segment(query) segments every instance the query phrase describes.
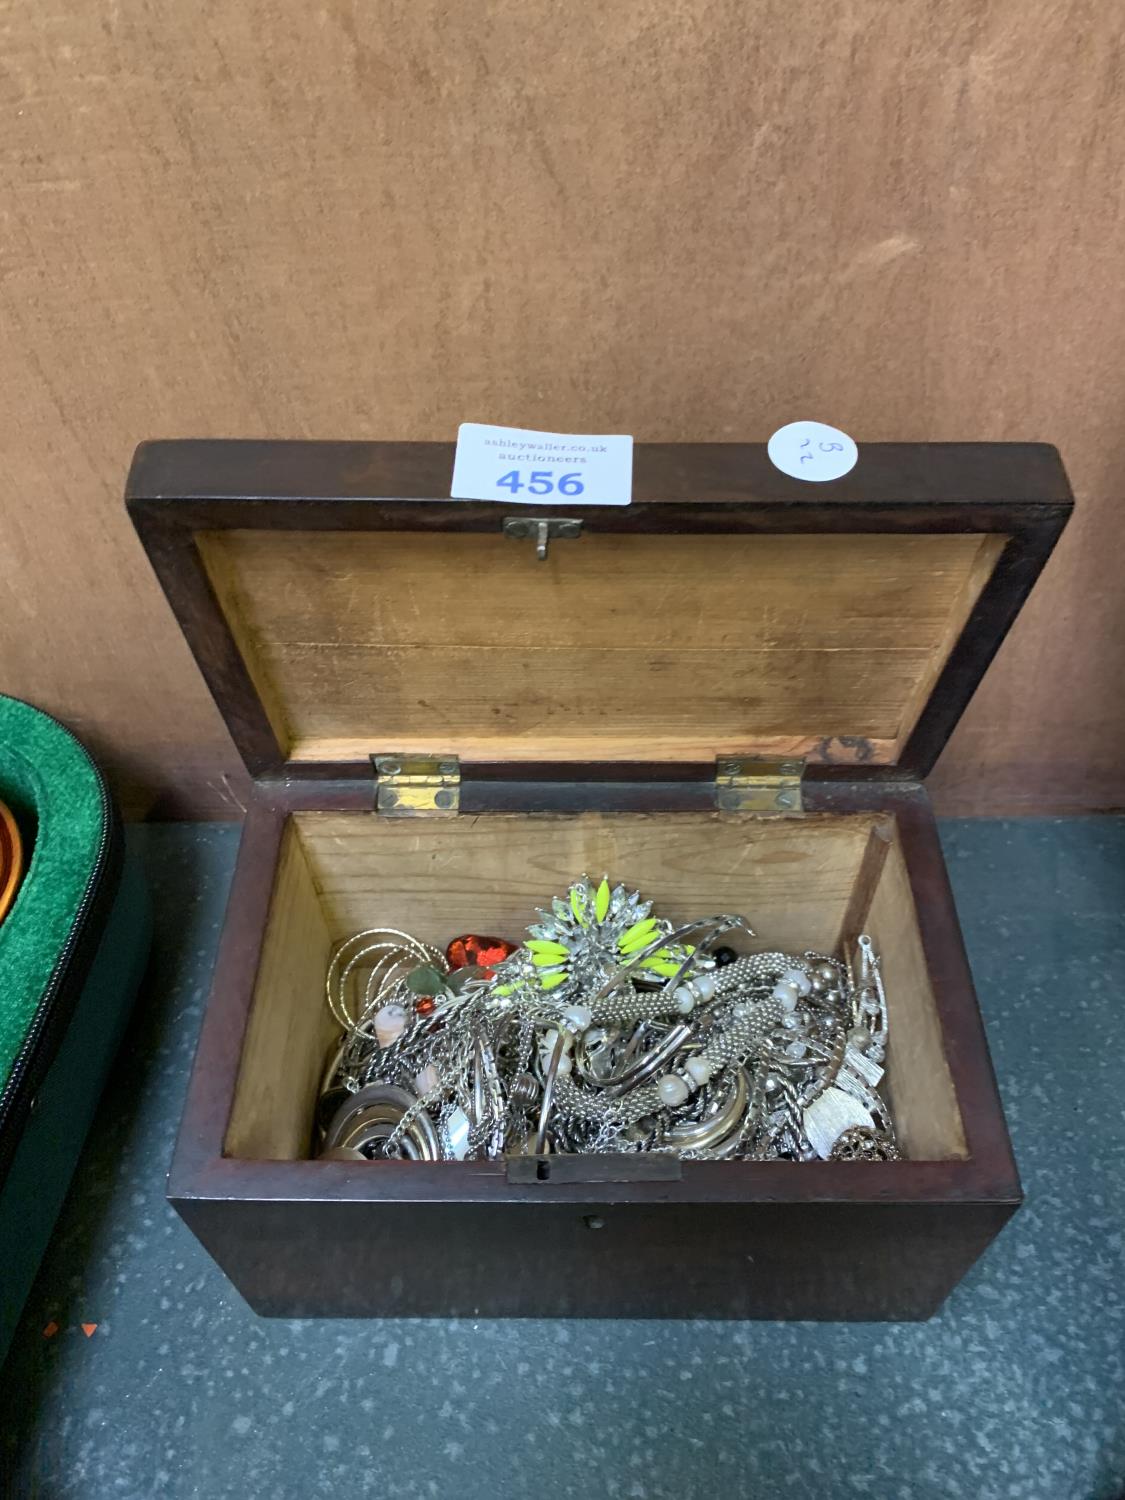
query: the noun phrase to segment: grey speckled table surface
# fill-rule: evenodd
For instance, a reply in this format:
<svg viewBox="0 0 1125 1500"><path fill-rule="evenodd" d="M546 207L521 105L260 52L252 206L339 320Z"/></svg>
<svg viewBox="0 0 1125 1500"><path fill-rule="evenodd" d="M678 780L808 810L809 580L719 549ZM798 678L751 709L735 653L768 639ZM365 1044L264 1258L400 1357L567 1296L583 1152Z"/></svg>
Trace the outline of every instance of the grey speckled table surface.
<svg viewBox="0 0 1125 1500"><path fill-rule="evenodd" d="M1125 819L945 823L942 832L1029 1202L933 1322L924 1325L530 1322L268 1322L252 1315L163 1200L164 1180L220 926L238 835L232 826L156 826L134 830L156 891L158 928L154 968L3 1375L2 1459L8 1494L95 1500L177 1497L510 1497L603 1496L634 1500L790 1495L908 1500L1114 1500L1125 1492L1125 1030Z"/></svg>

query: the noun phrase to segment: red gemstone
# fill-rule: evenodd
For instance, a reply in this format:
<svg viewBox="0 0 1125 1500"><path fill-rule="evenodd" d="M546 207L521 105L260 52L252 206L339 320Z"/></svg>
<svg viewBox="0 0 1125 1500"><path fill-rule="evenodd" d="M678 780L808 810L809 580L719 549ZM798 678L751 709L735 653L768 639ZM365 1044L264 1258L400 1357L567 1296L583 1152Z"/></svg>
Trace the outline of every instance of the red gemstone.
<svg viewBox="0 0 1125 1500"><path fill-rule="evenodd" d="M423 996L416 999L415 1004L415 1009L416 1013L423 1016L431 1014L436 1009L436 1001L434 997Z"/></svg>
<svg viewBox="0 0 1125 1500"><path fill-rule="evenodd" d="M453 939L447 947L446 957L452 971L470 966L479 967L487 978L493 977L494 967L516 951L516 945L499 938L468 934Z"/></svg>

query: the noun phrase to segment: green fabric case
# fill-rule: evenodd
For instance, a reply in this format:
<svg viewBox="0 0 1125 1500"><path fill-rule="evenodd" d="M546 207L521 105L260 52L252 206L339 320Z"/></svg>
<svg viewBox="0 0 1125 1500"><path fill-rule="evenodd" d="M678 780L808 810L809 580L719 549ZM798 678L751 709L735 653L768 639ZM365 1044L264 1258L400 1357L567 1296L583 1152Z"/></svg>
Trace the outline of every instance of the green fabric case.
<svg viewBox="0 0 1125 1500"><path fill-rule="evenodd" d="M25 703L0 695L0 796L14 812L29 857L14 904L0 926L0 1360L6 1350L65 1194L144 968L151 932L147 894L134 860L125 851L120 819L99 769L75 737L56 720Z"/></svg>

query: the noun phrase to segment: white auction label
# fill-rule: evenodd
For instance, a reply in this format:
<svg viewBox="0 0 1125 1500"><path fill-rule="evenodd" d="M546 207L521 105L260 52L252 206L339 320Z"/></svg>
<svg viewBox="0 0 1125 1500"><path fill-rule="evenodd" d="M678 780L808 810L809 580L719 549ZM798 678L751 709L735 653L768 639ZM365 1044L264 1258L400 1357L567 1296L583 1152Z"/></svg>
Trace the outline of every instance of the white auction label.
<svg viewBox="0 0 1125 1500"><path fill-rule="evenodd" d="M848 473L856 464L858 456L857 444L847 434L831 426L815 421L796 421L779 428L769 439L767 449L769 458L778 469L794 478L816 482L822 482L837 479Z"/></svg>
<svg viewBox="0 0 1125 1500"><path fill-rule="evenodd" d="M584 505L628 505L631 499L633 440L631 436L558 434L467 422L459 427L451 490L452 498L536 504L569 502Z"/></svg>

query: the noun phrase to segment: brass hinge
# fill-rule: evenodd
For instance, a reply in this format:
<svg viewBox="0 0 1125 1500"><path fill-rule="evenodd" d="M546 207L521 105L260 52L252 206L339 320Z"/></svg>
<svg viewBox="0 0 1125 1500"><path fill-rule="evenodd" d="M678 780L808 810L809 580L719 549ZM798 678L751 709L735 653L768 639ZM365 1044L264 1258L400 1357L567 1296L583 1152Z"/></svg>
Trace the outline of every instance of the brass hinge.
<svg viewBox="0 0 1125 1500"><path fill-rule="evenodd" d="M458 758L452 755L434 758L388 755L373 755L376 776L376 811L392 817L439 816L455 815L459 809L460 785L460 770Z"/></svg>
<svg viewBox="0 0 1125 1500"><path fill-rule="evenodd" d="M805 763L799 759L775 760L721 757L717 761L716 788L717 806L723 811L787 814L802 812L801 782Z"/></svg>

